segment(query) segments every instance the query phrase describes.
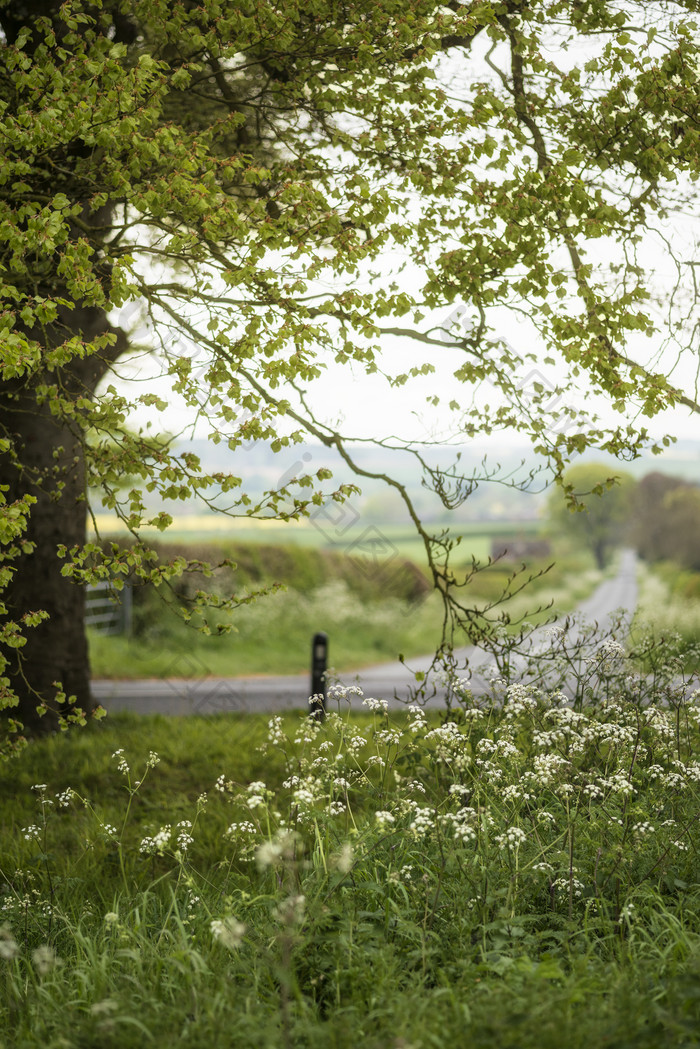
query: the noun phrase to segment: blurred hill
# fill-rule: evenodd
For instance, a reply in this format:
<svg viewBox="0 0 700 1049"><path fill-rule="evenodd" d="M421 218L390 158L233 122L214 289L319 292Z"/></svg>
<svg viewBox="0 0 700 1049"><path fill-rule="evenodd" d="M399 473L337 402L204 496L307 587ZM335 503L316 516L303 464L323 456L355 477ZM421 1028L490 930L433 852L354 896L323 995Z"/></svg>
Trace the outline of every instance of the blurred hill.
<svg viewBox="0 0 700 1049"><path fill-rule="evenodd" d="M361 445L351 446L351 453L358 466L367 472L391 476L408 488L417 508L426 522L534 521L543 515L550 478L529 450L490 441L486 455L478 443L421 450L421 456L431 469L439 467L452 473L448 488L453 498L459 485L466 499L452 511L448 511L426 481L420 462L410 453ZM255 497L267 490L289 483L292 478L324 468L332 470L333 478L322 486L329 492L342 483L357 483L362 493L351 498L352 506L368 521L399 524L409 520L400 497L381 480L354 477L336 450L317 444L298 444L274 454L267 445L257 443L232 453L224 444L215 445L204 439L174 443L174 451L191 451L199 457L204 471L232 473L242 479L245 490ZM651 472L659 472L700 485L700 441L678 441L660 455L645 454L629 463L595 450L578 457L575 462L609 462L612 473L623 469L638 479ZM192 502L167 507L172 514L202 513L201 503ZM217 500L221 508L231 503L230 494Z"/></svg>

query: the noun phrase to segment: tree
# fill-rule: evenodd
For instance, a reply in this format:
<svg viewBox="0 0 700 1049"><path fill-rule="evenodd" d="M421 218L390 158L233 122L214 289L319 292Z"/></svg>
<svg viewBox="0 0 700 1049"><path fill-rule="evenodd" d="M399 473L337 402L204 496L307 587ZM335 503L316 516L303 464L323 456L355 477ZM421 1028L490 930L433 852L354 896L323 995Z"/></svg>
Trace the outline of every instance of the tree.
<svg viewBox="0 0 700 1049"><path fill-rule="evenodd" d="M668 539L672 526L665 504L667 497L678 489L688 487L686 481L657 472L653 472L643 477L636 486L632 499L630 536L640 557L648 561L654 561L667 556Z"/></svg>
<svg viewBox="0 0 700 1049"><path fill-rule="evenodd" d="M674 489L664 497L663 508L668 524L664 553L665 557L693 571L700 571L700 539L698 535L698 521L700 517L700 489L696 485Z"/></svg>
<svg viewBox="0 0 700 1049"><path fill-rule="evenodd" d="M700 488L680 478L653 473L642 478L635 491L633 501L633 523L632 534L641 557L648 561L670 560L694 571L700 570L700 538L697 525L700 512Z"/></svg>
<svg viewBox="0 0 700 1049"><path fill-rule="evenodd" d="M481 624L449 569L450 540L426 533L402 484L356 464L347 438L311 405L314 381L329 361L381 371L384 336L409 336L429 355L386 377L394 390L413 378L424 381L447 351L457 354L450 407L459 439L505 427L525 433L559 482L571 456L590 446L634 456L649 438L635 423L607 429L574 404L582 379L616 407L651 415L677 404L698 412L698 403L628 345L635 332L684 341L684 327L654 318L649 276L636 253L652 221L691 200L698 171L698 50L695 0L626 3L504 0L495 4L388 0L285 0L278 4L209 0L0 0L1 66L2 372L0 382L5 613L1 644L6 664L3 698L29 727L56 726L64 691L73 710L93 710L82 616L82 584L98 576L120 582L129 571L163 584L189 568L182 558L160 564L139 533L150 519L143 492L176 500L193 491L206 500L226 492L233 515L297 517L327 498L342 500L351 489L349 479L329 490L324 469L251 501L234 475L206 475L193 455L154 449L126 428L131 403L161 406L155 391L126 396L109 378L130 342L115 313L137 303L151 322L149 346L178 396L209 418L212 435L235 451L254 438L282 448L308 435L338 450L351 473L382 478L401 495L424 543L433 578L445 599L446 645L454 629ZM109 552L86 540L87 492L96 489L132 532L133 546ZM467 498L483 478L430 468L421 445L411 447L447 508ZM512 349L499 336L499 310L530 318L540 343L531 354ZM386 268L389 252L402 253L420 278L414 293ZM487 380L496 394L494 407L471 406L470 391ZM586 246L602 239L613 261L594 271ZM549 359L560 366L554 387L538 369ZM454 307L442 323L431 325L424 312ZM120 495L120 478L137 475L143 482ZM584 41L586 56L572 61L566 47Z"/></svg>
<svg viewBox="0 0 700 1049"><path fill-rule="evenodd" d="M556 490L550 495L549 506L550 518L554 525L580 545L588 548L593 554L598 568L603 569L609 562L611 552L625 540L629 527L629 522L635 483L633 477L628 472L617 472L613 475L608 467L601 463L586 463L570 467L563 475L565 490L570 498L566 499L562 492Z"/></svg>

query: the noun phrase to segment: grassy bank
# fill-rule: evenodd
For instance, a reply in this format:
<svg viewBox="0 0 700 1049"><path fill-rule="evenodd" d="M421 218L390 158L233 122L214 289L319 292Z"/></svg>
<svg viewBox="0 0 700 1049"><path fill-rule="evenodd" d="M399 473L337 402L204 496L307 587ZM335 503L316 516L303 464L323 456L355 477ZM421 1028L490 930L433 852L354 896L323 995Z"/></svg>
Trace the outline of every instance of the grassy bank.
<svg viewBox="0 0 700 1049"><path fill-rule="evenodd" d="M639 601L631 635L631 643L638 646L649 645L653 639L662 640L666 651L672 651L685 672L692 675L700 675L700 573L694 573L668 562L651 565L640 562L639 571Z"/></svg>
<svg viewBox="0 0 700 1049"><path fill-rule="evenodd" d="M91 632L91 661L94 677L163 677L240 676L259 673L282 674L308 670L310 638L318 629L327 632L330 639L329 662L340 672L398 658L400 652L408 658L433 651L441 638L442 608L439 597L430 591L428 580L415 565L398 560L390 575L372 571L347 556L325 553L322 559L304 549L265 547L244 548L189 548L190 556L232 556L238 562L244 585L255 587L276 580L288 588L237 610L229 619L214 617L214 622L230 622L234 630L223 636L205 636L176 615L171 593L153 590L135 591L134 631L131 637L101 636ZM562 613L573 609L602 579L586 553L566 553L556 559L555 565L504 606L514 620L526 615L534 622L550 616L549 605ZM496 599L508 584L514 566L500 562L474 576L465 592L469 602L483 605ZM549 561L532 562L532 574L548 568ZM192 593L208 581L194 579L186 583ZM189 594L181 591L174 599L186 602ZM538 605L546 609L536 615Z"/></svg>
<svg viewBox="0 0 700 1049"><path fill-rule="evenodd" d="M389 718L378 701L362 717L341 712L319 726L300 716L269 719L228 715L180 720L120 716L33 746L0 775L0 820L3 838L0 950L0 1045L8 1049L169 1046L257 1049L490 1047L695 1046L700 1040L700 867L694 829L700 816L696 771L700 750L697 707L638 709L628 696L575 713L552 700L514 687L502 708L475 709L467 696L449 725L414 711Z"/></svg>

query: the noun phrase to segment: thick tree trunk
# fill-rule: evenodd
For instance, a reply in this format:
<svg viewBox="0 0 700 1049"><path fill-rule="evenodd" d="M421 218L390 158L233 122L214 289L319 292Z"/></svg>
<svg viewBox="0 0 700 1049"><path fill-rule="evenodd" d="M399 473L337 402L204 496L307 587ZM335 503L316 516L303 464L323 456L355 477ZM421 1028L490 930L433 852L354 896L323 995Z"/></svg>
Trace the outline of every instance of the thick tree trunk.
<svg viewBox="0 0 700 1049"><path fill-rule="evenodd" d="M57 681L68 697L75 696L74 704L88 714L97 706L91 695L88 647L85 632L85 597L83 587L60 573L65 562L58 558L57 546L82 546L86 540L85 452L81 432L52 415L48 403L38 403L34 381L0 384L0 431L12 440L14 454L0 456L0 484L8 487L8 502L25 495L34 496L26 538L34 544L33 551L12 562L13 574L9 587L0 595L14 621L28 612L46 611L48 619L24 630L27 642L21 649L5 649L2 654L10 661L6 672L20 705L3 712L20 720L29 734L56 731L60 715L70 710L56 703ZM125 347L124 333L118 332L118 342L109 356L80 358L49 379L61 383L65 397L90 396L102 376ZM72 331L87 341L110 328L103 310L77 308L61 320L69 320ZM36 707L46 705L49 711L40 717Z"/></svg>
<svg viewBox="0 0 700 1049"><path fill-rule="evenodd" d="M84 619L84 590L60 573L63 562L57 557L58 544L81 545L86 541L86 515L83 448L80 439L52 418L47 405L39 407L26 390L11 402L0 394L0 405L9 430L13 433L22 465L21 471L5 457L0 463L0 482L10 486L9 499L28 494L35 497L26 538L35 544L33 552L15 561L12 582L3 595L10 618L17 619L25 613L42 610L50 617L35 627L25 629L26 646L3 653L11 660L6 672L21 703L11 713L20 719L28 732L56 731L60 709L56 703L57 682L86 714L96 707L90 693L90 675ZM37 705L48 706L48 713L39 718Z"/></svg>

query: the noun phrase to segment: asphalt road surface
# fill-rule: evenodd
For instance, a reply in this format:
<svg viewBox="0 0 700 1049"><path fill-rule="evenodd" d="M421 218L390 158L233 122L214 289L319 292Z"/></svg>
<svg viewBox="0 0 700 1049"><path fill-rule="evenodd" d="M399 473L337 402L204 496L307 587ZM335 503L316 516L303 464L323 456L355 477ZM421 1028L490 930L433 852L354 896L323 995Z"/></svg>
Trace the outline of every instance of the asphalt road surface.
<svg viewBox="0 0 700 1049"><path fill-rule="evenodd" d="M212 678L203 673L200 677L127 681L111 680L95 680L92 684L94 697L110 712L129 711L145 714L186 715L225 712L277 712L294 709L307 710L311 675L232 678ZM632 550L624 550L621 555L617 575L601 584L591 596L578 607L566 635L573 638L584 622L595 622L605 631L611 623L616 610L623 609L630 619L637 604L636 557ZM409 700L415 671L428 672L432 656L409 660L409 667L397 662L374 666L340 676L342 685L360 685L364 695L387 699L393 706ZM455 655L461 665L469 661L472 691L477 694L489 687L488 680L494 665L487 655L473 648L456 650ZM529 653L536 655L551 644L548 628L540 628L533 633L529 643ZM427 703L428 707L444 705L446 688L436 683L436 692ZM361 705L361 697L353 697L353 705ZM518 665L516 656L512 663L517 677Z"/></svg>

